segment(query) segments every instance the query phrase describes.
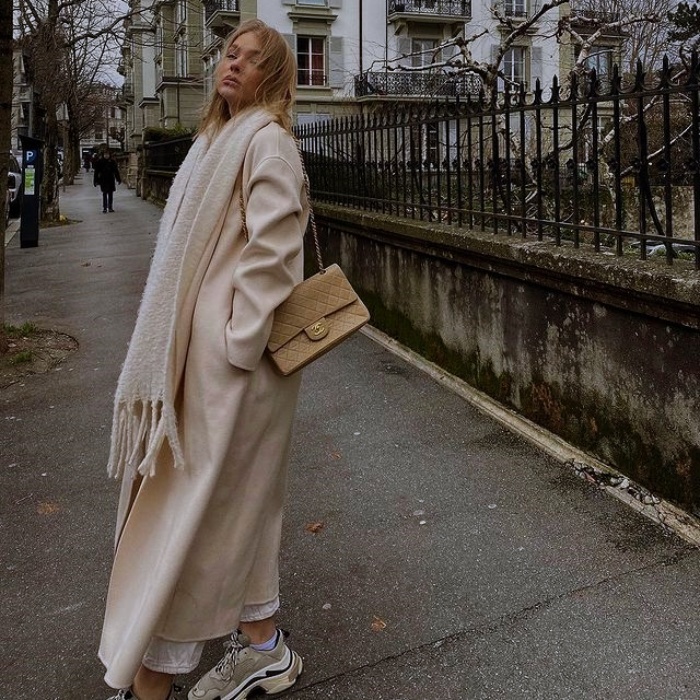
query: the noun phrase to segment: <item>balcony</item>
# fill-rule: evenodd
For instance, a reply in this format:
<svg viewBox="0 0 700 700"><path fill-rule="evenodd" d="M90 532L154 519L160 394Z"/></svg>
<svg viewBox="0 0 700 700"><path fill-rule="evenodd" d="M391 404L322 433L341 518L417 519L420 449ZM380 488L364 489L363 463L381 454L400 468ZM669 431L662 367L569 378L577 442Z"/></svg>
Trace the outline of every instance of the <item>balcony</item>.
<svg viewBox="0 0 700 700"><path fill-rule="evenodd" d="M416 98L431 99L437 97L466 97L470 95L478 95L481 88L481 81L478 76L471 74L453 76L438 72L408 72L395 71L391 72L368 72L354 77L355 93L356 98L370 97L383 99L388 98Z"/></svg>
<svg viewBox="0 0 700 700"><path fill-rule="evenodd" d="M119 91L117 97L117 104L124 106L134 104L134 93L133 88L129 83L125 83Z"/></svg>
<svg viewBox="0 0 700 700"><path fill-rule="evenodd" d="M414 21L443 23L448 22L465 22L471 18L471 0L388 0L388 22L394 22L401 21L405 22Z"/></svg>
<svg viewBox="0 0 700 700"><path fill-rule="evenodd" d="M621 21L620 13L614 12L600 11L583 8L579 8L571 7L571 24L577 31L585 36L590 35L602 28L601 36L606 36L619 37L626 34L619 26L611 26Z"/></svg>
<svg viewBox="0 0 700 700"><path fill-rule="evenodd" d="M224 36L239 23L240 15L239 0L203 0L203 4L205 9L205 18L206 26L219 36Z"/></svg>

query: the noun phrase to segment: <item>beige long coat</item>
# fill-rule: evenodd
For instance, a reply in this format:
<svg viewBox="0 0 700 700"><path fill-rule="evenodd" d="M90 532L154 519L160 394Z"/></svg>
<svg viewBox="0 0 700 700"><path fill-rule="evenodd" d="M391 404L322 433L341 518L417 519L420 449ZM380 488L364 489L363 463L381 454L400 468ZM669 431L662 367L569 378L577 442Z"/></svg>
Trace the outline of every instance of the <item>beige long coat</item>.
<svg viewBox="0 0 700 700"><path fill-rule="evenodd" d="M129 687L153 634L173 641L200 641L228 634L237 627L242 606L272 602L278 596L278 559L290 435L301 375L278 376L263 353L270 331L273 311L303 277L302 240L308 216L301 164L292 137L273 122L253 136L241 174L233 188L231 202L196 296L190 339L178 339L179 352L186 352L185 370L177 404L178 420L186 462L185 470L175 470L168 450L160 453L155 476L123 485L118 517L118 537L99 655L107 669L105 680L112 687ZM239 200L241 189L245 198L249 241L243 235Z"/></svg>

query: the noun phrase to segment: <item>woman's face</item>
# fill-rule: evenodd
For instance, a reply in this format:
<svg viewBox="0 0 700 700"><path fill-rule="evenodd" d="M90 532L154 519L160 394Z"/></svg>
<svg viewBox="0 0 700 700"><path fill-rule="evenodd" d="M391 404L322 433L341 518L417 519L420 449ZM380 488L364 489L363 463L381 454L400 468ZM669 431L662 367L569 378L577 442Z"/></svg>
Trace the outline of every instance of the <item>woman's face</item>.
<svg viewBox="0 0 700 700"><path fill-rule="evenodd" d="M229 47L226 55L217 66L216 87L218 94L225 99L232 114L241 109L249 106L255 102L256 91L263 79L263 74L258 65L261 48L258 40L254 33L246 32L238 37Z"/></svg>

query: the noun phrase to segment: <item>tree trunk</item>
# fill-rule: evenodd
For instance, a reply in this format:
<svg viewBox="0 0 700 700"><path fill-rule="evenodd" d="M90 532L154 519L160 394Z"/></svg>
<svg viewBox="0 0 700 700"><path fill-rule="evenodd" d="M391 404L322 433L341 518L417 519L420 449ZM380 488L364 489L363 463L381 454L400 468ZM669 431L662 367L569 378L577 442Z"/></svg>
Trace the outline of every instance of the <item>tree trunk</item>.
<svg viewBox="0 0 700 700"><path fill-rule="evenodd" d="M57 148L58 144L58 121L56 117L56 105L45 103L46 112L44 154L44 169L41 190L41 221L47 223L59 222L60 217L59 200Z"/></svg>
<svg viewBox="0 0 700 700"><path fill-rule="evenodd" d="M70 100L68 103L68 137L65 149L65 155L66 163L64 169L64 184L69 185L73 185L75 176L80 172L82 165L82 160L80 150L80 133L78 127L78 118L75 112L74 106Z"/></svg>
<svg viewBox="0 0 700 700"><path fill-rule="evenodd" d="M7 352L7 340L5 330L5 305L4 282L5 260L5 235L6 227L5 208L8 180L8 161L7 154L11 146L11 112L13 77L12 2L0 2L0 203L2 204L0 220L0 353Z"/></svg>

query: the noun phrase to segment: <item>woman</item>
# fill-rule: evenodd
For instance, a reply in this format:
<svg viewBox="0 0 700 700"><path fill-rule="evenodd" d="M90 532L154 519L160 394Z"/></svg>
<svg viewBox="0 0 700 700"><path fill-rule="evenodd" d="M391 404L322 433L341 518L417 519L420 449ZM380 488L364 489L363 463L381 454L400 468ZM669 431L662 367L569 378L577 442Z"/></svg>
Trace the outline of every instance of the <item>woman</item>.
<svg viewBox="0 0 700 700"><path fill-rule="evenodd" d="M113 205L113 194L116 189L116 183L121 183L121 179L117 164L111 157L111 152L107 149L96 162L94 170L94 186L100 186L103 200L103 213L114 212Z"/></svg>
<svg viewBox="0 0 700 700"><path fill-rule="evenodd" d="M235 632L225 657L189 692L191 700L242 699L256 686L272 694L293 685L302 669L301 658L287 647L273 617L278 607L278 559L289 440L301 376L278 376L264 353L275 309L302 279L302 240L308 216L302 165L289 127L296 75L294 57L281 35L258 20L244 22L225 44L225 55L215 73L215 89L194 143L173 184L163 218L149 278L117 390L109 470L123 478L117 525L117 543L100 650L108 685L121 689L116 698L163 700L172 696L173 676L195 670L205 640Z"/></svg>

